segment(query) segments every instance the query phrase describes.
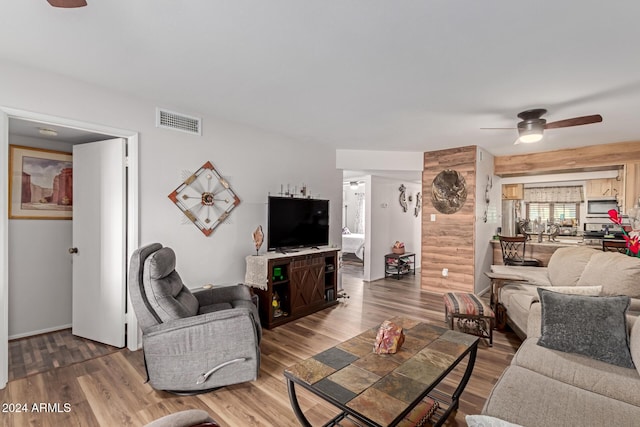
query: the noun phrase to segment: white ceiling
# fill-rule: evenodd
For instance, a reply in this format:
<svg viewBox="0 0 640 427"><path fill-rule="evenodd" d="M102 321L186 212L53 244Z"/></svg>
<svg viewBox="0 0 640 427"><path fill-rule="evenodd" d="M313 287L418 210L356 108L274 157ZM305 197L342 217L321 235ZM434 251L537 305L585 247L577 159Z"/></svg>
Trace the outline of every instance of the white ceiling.
<svg viewBox="0 0 640 427"><path fill-rule="evenodd" d="M9 118L9 131L11 135L18 135L26 137L77 144L99 141L114 138L113 136L99 134L52 124L44 124L27 120L13 118ZM47 135L40 132L41 129L56 131L57 135Z"/></svg>
<svg viewBox="0 0 640 427"><path fill-rule="evenodd" d="M89 6L77 9L55 9L44 0L3 2L0 13L0 57L148 99L166 108L194 115L214 116L290 135L300 140L328 144L337 148L420 151L475 144L500 155L640 139L638 120L640 103L640 1L571 0L533 3L514 0L422 1L356 0L343 1L299 0L88 0ZM515 127L518 111L539 107L548 109L547 121L600 113L604 123L548 131L541 144L513 146L516 130L479 130L483 127Z"/></svg>

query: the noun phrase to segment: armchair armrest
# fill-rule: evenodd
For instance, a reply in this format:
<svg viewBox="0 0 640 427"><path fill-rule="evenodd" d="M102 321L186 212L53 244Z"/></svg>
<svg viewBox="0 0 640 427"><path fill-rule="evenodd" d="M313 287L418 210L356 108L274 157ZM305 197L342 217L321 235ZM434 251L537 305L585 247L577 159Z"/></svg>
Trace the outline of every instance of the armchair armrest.
<svg viewBox="0 0 640 427"><path fill-rule="evenodd" d="M233 286L227 286L194 291L193 294L197 299L200 306L205 306L217 303L223 303L238 300L251 300L251 296L248 286L241 284Z"/></svg>
<svg viewBox="0 0 640 427"><path fill-rule="evenodd" d="M527 325L527 338L533 338L531 337L539 338L541 335L541 320L542 322L541 313L541 305L539 301L534 301L530 307L530 311L528 316Z"/></svg>
<svg viewBox="0 0 640 427"><path fill-rule="evenodd" d="M253 321L253 317L250 308L239 307L237 308L229 309L217 311L199 315L172 320L164 323L152 326L144 331L144 335L149 339L156 335L179 330L197 327L211 323L228 324L232 325L236 322L240 321L239 318L246 317ZM232 327L229 332L232 333Z"/></svg>
<svg viewBox="0 0 640 427"><path fill-rule="evenodd" d="M260 342L262 335L262 329L260 323L260 319L257 307L257 303L253 301L249 287L243 284L239 284L234 286L229 286L214 288L200 290L192 293L199 302L200 307L204 307L221 303L226 303L230 304L235 308L240 308L244 307L249 308L253 315L253 318L256 324L258 339Z"/></svg>

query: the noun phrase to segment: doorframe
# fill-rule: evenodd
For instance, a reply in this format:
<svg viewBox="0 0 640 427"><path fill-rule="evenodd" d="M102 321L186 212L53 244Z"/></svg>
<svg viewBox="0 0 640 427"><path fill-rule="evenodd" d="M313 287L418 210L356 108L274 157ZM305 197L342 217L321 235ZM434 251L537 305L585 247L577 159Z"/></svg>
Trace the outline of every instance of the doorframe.
<svg viewBox="0 0 640 427"><path fill-rule="evenodd" d="M135 131L125 130L97 124L59 117L53 115L0 106L0 176L8 178L9 130L9 118L23 119L50 125L57 125L127 139L127 145L127 257L126 269L133 252L139 245L139 134ZM8 238L8 187L5 186L0 193L0 326L0 371L0 389L5 388L8 381L8 291L9 287ZM127 309L125 320L128 350L136 351L140 345L140 339L137 319L133 311L128 295L128 287L125 286ZM128 283L128 275L125 271L125 276Z"/></svg>

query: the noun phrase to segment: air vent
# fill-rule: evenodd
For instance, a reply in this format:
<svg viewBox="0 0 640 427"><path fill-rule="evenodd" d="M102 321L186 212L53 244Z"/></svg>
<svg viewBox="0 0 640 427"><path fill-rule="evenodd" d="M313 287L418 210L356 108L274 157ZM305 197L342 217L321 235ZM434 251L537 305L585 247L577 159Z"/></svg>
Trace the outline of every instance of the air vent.
<svg viewBox="0 0 640 427"><path fill-rule="evenodd" d="M201 120L202 119L158 108L156 110L156 127L176 130L192 134L201 135L202 132L201 127Z"/></svg>

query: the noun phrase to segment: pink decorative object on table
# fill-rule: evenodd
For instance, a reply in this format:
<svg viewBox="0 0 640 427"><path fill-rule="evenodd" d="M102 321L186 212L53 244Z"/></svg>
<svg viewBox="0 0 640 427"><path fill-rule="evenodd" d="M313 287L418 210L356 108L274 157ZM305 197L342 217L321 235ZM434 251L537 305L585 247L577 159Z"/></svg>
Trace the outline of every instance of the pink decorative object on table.
<svg viewBox="0 0 640 427"><path fill-rule="evenodd" d="M383 322L378 330L373 350L377 354L392 354L400 350L405 338L402 327L388 320Z"/></svg>

